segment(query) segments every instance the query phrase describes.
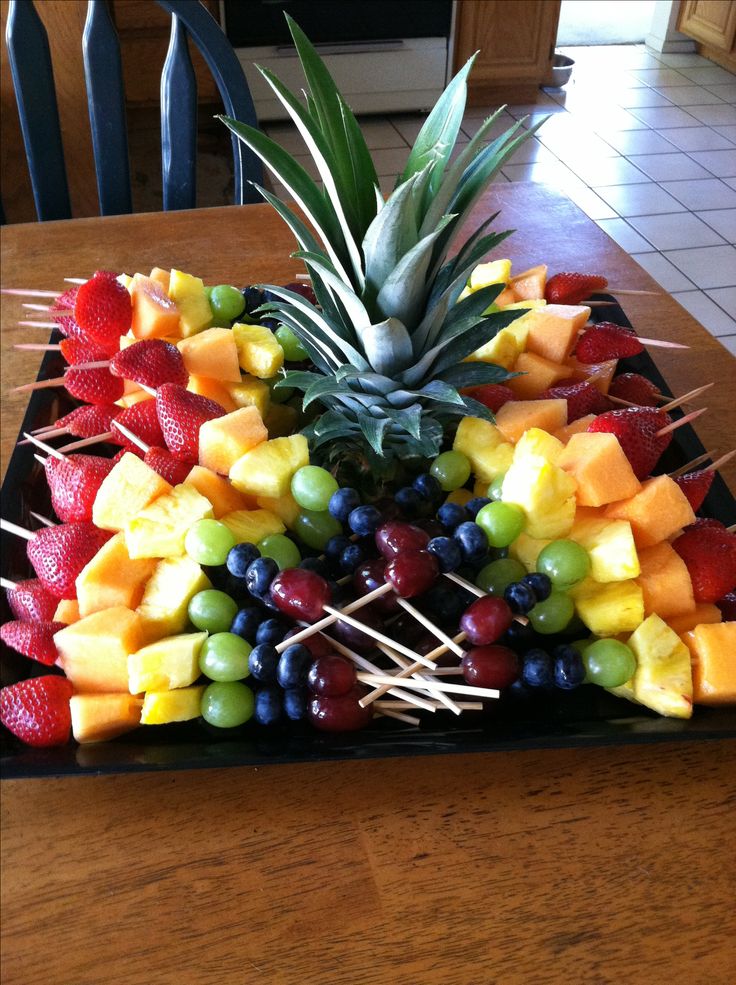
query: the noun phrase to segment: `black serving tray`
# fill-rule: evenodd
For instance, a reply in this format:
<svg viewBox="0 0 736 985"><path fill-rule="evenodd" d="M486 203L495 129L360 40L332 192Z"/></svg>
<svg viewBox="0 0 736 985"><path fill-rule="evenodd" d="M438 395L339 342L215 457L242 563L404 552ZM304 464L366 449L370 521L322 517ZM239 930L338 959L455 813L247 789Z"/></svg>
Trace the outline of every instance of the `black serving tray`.
<svg viewBox="0 0 736 985"><path fill-rule="evenodd" d="M251 723L233 731L216 730L199 721L159 727L144 727L107 743L78 746L73 743L51 749L27 748L4 729L0 738L0 772L4 778L36 778L49 776L99 774L379 758L563 747L579 747L736 738L736 708L696 708L692 720L667 719L613 696L598 687L584 686L571 693L556 691L525 702L505 698L480 713L466 713L460 718L439 711L416 729L388 719L377 720L366 730L345 734L321 733L302 723L272 730ZM35 460L32 445L15 447L2 488L3 517L28 528L36 526L29 512L50 513L50 499L42 467ZM27 431L51 422L74 405L63 391L47 389L32 393L21 431ZM687 424L675 432L672 442L659 463L657 472L669 472L705 452L694 430ZM3 532L0 566L3 576L15 579L33 576L25 554L25 541ZM700 512L730 525L736 522L736 501L718 474ZM3 646L0 655L0 685L50 671ZM619 370L643 373L666 394L668 387L648 353L619 362ZM593 319L611 321L631 327L622 309L617 305L594 309ZM63 361L57 353L46 353L38 379L60 375ZM0 623L12 618L2 592ZM598 294L597 300L616 301L611 295Z"/></svg>

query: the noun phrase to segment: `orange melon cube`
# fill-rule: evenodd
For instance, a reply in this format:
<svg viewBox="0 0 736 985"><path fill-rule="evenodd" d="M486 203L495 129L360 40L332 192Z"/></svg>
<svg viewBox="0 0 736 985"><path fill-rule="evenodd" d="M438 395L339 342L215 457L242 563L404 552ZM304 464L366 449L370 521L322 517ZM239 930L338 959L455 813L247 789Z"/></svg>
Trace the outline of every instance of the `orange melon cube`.
<svg viewBox="0 0 736 985"><path fill-rule="evenodd" d="M79 607L77 600L61 600L56 609L53 617L53 621L62 623L68 625L79 620L80 616Z"/></svg>
<svg viewBox="0 0 736 985"><path fill-rule="evenodd" d="M170 270L165 270L159 267L155 267L151 269L150 278L160 284L164 291L168 294L170 283Z"/></svg>
<svg viewBox="0 0 736 985"><path fill-rule="evenodd" d="M707 603L699 603L690 611L681 613L666 619L669 626L678 635L682 637L697 626L703 624L721 623L723 617L721 611L715 604Z"/></svg>
<svg viewBox="0 0 736 985"><path fill-rule="evenodd" d="M71 697L70 704L72 731L75 740L80 744L106 741L138 727L140 721L143 699L127 694L111 693L113 694L76 694Z"/></svg>
<svg viewBox="0 0 736 985"><path fill-rule="evenodd" d="M543 299L545 294L547 269L547 264L541 264L510 278L507 286L513 293L515 301Z"/></svg>
<svg viewBox="0 0 736 985"><path fill-rule="evenodd" d="M156 563L155 559L145 558L132 560L127 551L124 534L120 532L106 542L103 546L81 571L76 580L77 598L80 616L84 617L94 612L119 606L134 610L141 601L146 583L153 573Z"/></svg>
<svg viewBox="0 0 736 985"><path fill-rule="evenodd" d="M505 381L506 385L512 390L517 398L522 400L530 399L569 376L568 368L539 355L529 352L523 352L518 355L512 371L524 374Z"/></svg>
<svg viewBox="0 0 736 985"><path fill-rule="evenodd" d="M731 622L702 624L684 634L683 639L690 650L692 658L693 686L693 696L695 703L713 705L736 703L736 622Z"/></svg>
<svg viewBox="0 0 736 985"><path fill-rule="evenodd" d="M588 381L599 389L604 395L608 393L609 387L617 366L617 360L610 360L594 364L587 364L579 362L575 357L569 357L566 362L569 368L568 376L577 381Z"/></svg>
<svg viewBox="0 0 736 985"><path fill-rule="evenodd" d="M593 414L589 414L571 423L560 429L553 435L566 444L573 435L587 431L589 425L597 416Z"/></svg>
<svg viewBox="0 0 736 985"><path fill-rule="evenodd" d="M691 580L686 566L675 550L667 541L638 551L641 572L636 580L643 593L645 617L655 613L665 621L669 617L691 612L696 608Z"/></svg>
<svg viewBox="0 0 736 985"><path fill-rule="evenodd" d="M203 396L216 402L228 413L238 409L238 404L225 385L210 377L194 375L190 374L187 389L191 392Z"/></svg>
<svg viewBox="0 0 736 985"><path fill-rule="evenodd" d="M493 303L500 308L507 306L514 303L518 300L512 290L508 287L504 287L504 288Z"/></svg>
<svg viewBox="0 0 736 985"><path fill-rule="evenodd" d="M591 309L586 306L549 304L530 313L528 317L529 333L527 339L527 351L559 364L564 362L570 354L577 340L578 334L590 317ZM569 376L569 371L566 367L565 376Z"/></svg>
<svg viewBox="0 0 736 985"><path fill-rule="evenodd" d="M580 505L595 507L631 497L637 493L641 487L615 435L606 433L594 433L582 432L572 436L558 459L557 464L577 480L577 500Z"/></svg>
<svg viewBox="0 0 736 985"><path fill-rule="evenodd" d="M630 521L637 549L649 547L669 538L682 528L694 522L695 516L687 499L675 481L665 474L647 480L643 483L639 492L630 498L609 504L605 510L605 516L615 519L624 519Z"/></svg>
<svg viewBox="0 0 736 985"><path fill-rule="evenodd" d="M128 656L143 646L142 622L139 614L124 607L118 606L91 614L57 632L53 638L59 654L59 664L74 686L75 691L89 693L109 693L128 692Z"/></svg>
<svg viewBox="0 0 736 985"><path fill-rule="evenodd" d="M241 493L223 476L201 465L195 465L185 479L185 484L191 485L212 504L215 520L230 512L255 508L255 501Z"/></svg>
<svg viewBox="0 0 736 985"><path fill-rule="evenodd" d="M208 328L180 341L178 347L187 370L190 374L212 378L223 383L239 383L241 379L237 348L231 329L214 327Z"/></svg>
<svg viewBox="0 0 736 985"><path fill-rule="evenodd" d="M161 284L153 279L137 273L133 278L131 286L132 312L131 330L136 339L148 339L179 334L180 312L175 302L169 298Z"/></svg>
<svg viewBox="0 0 736 985"><path fill-rule="evenodd" d="M199 436L199 464L221 475L227 475L232 465L248 451L269 438L269 434L255 405L239 409L219 418L208 421L201 425Z"/></svg>
<svg viewBox="0 0 736 985"><path fill-rule="evenodd" d="M509 401L500 408L496 415L496 425L508 441L516 443L527 429L536 427L553 434L567 424L567 401L563 399L553 399L524 401L520 400Z"/></svg>

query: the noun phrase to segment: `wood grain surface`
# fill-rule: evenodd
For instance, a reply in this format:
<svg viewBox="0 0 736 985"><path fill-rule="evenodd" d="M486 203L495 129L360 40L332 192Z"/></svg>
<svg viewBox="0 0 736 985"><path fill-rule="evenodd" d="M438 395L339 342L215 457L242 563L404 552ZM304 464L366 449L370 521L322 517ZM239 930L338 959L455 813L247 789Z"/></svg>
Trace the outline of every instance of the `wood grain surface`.
<svg viewBox="0 0 736 985"><path fill-rule="evenodd" d="M736 976L734 809L736 778L733 743L705 742L637 747L517 752L56 780L4 781L2 785L2 981L7 985L162 985L239 983L277 985L516 985L670 985L730 985ZM133 270L176 264L214 282L286 281L299 269L288 257L291 236L265 207L247 207L3 228L2 286L59 287L64 275L87 276L97 267ZM537 185L494 186L482 208L502 208L499 223L518 230L507 244L517 270L545 260L553 269L602 270L617 287L657 289L652 280L572 204ZM710 411L697 425L707 447L733 445L734 360L672 298L627 298L624 307L641 334L688 342L692 351L655 355L675 393L717 377ZM39 359L10 349L21 337L18 302L5 300L2 307L2 389L34 376ZM3 461L12 449L24 402L7 399L2 424Z"/></svg>

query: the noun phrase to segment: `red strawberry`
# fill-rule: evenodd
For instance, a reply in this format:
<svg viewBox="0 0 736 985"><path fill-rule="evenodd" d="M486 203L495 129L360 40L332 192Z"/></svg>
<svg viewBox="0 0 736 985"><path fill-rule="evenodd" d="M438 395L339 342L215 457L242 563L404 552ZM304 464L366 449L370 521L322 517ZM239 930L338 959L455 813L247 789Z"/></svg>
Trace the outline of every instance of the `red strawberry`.
<svg viewBox="0 0 736 985"><path fill-rule="evenodd" d="M77 296L79 289L79 285L73 285L56 299L54 303L54 308L63 309L73 309L75 305Z"/></svg>
<svg viewBox="0 0 736 985"><path fill-rule="evenodd" d="M52 506L59 519L65 522L86 522L92 520L92 511L95 498L102 483L112 469L114 464L111 459L85 454L68 455L64 461L48 455L45 465L47 479L51 494Z"/></svg>
<svg viewBox="0 0 736 985"><path fill-rule="evenodd" d="M704 500L709 491L715 476L715 471L704 469L680 476L675 478L675 481L687 498L693 510L696 511L701 507Z"/></svg>
<svg viewBox="0 0 736 985"><path fill-rule="evenodd" d="M27 555L40 581L51 594L60 599L76 599L76 578L83 568L111 536L111 532L98 529L93 523L79 522L62 524L37 530L27 546Z"/></svg>
<svg viewBox="0 0 736 985"><path fill-rule="evenodd" d="M103 345L78 338L68 337L61 341L60 346L61 353L69 365L77 365L83 363L102 361L108 359L118 351L117 346Z"/></svg>
<svg viewBox="0 0 736 985"><path fill-rule="evenodd" d="M120 407L114 404L95 404L78 407L55 422L55 427L68 429L70 434L81 438L91 437L110 431L112 422L121 411Z"/></svg>
<svg viewBox="0 0 736 985"><path fill-rule="evenodd" d="M34 578L21 581L16 583L16 587L7 589L7 598L12 614L19 620L38 622L52 621L58 602L56 598L49 594L40 581Z"/></svg>
<svg viewBox="0 0 736 985"><path fill-rule="evenodd" d="M176 346L161 339L143 339L120 351L111 359L110 372L114 375L151 387L156 388L164 383L176 383L186 388L189 376L180 353Z"/></svg>
<svg viewBox="0 0 736 985"><path fill-rule="evenodd" d="M656 433L670 421L669 416L661 411L649 408L636 407L608 411L598 416L589 426L587 430L594 433L611 433L616 436L637 478L641 480L650 474L671 438L671 433L659 439Z"/></svg>
<svg viewBox="0 0 736 985"><path fill-rule="evenodd" d="M14 650L43 664L50 666L56 662L58 655L53 639L54 634L65 627L64 623L51 621L45 622L12 621L6 623L0 627L0 639Z"/></svg>
<svg viewBox="0 0 736 985"><path fill-rule="evenodd" d="M189 474L195 462L181 461L171 454L168 450L158 447L152 447L144 454L144 462L173 486L183 483Z"/></svg>
<svg viewBox="0 0 736 985"><path fill-rule="evenodd" d="M721 598L717 600L716 604L721 611L723 617L723 621L736 621L736 589L728 593Z"/></svg>
<svg viewBox="0 0 736 985"><path fill-rule="evenodd" d="M507 402L514 400L514 393L510 388L502 384L486 384L465 389L461 392L483 404L495 413Z"/></svg>
<svg viewBox="0 0 736 985"><path fill-rule="evenodd" d="M184 387L169 383L158 388L156 396L156 407L159 421L166 445L173 455L181 460L193 462L198 461L198 439L200 427L205 422L225 415L225 409L215 401L187 391Z"/></svg>
<svg viewBox="0 0 736 985"><path fill-rule="evenodd" d="M592 293L602 291L607 287L608 281L604 276L569 272L562 272L554 275L547 280L545 290L545 299L550 303L566 305L575 305L589 297Z"/></svg>
<svg viewBox="0 0 736 985"><path fill-rule="evenodd" d="M84 342L88 341L86 333L82 329L77 323L71 313L56 312L52 311L51 316L56 323L60 331L68 338L73 339L77 339Z"/></svg>
<svg viewBox="0 0 736 985"><path fill-rule="evenodd" d="M637 373L623 373L613 379L609 388L609 395L642 406L654 407L658 405L658 398L662 396L655 384L644 376Z"/></svg>
<svg viewBox="0 0 736 985"><path fill-rule="evenodd" d="M601 414L608 410L610 405L605 396L592 384L586 381L581 381L564 385L558 384L541 393L537 399L552 399L561 398L567 400L568 408L568 424L590 414Z"/></svg>
<svg viewBox="0 0 736 985"><path fill-rule="evenodd" d="M644 351L644 347L632 332L623 327L607 322L603 322L586 330L579 339L575 351L575 356L582 363L594 363L608 360L628 357L636 355Z"/></svg>
<svg viewBox="0 0 736 985"><path fill-rule="evenodd" d="M162 447L165 443L157 412L156 401L152 399L138 402L121 411L115 419L149 446ZM115 441L129 450L139 455L141 454L140 448L124 436L121 431Z"/></svg>
<svg viewBox="0 0 736 985"><path fill-rule="evenodd" d="M69 369L65 375L65 388L69 394L84 402L94 404L113 403L121 398L124 392L124 381L112 375L107 367L93 369Z"/></svg>
<svg viewBox="0 0 736 985"><path fill-rule="evenodd" d="M0 690L0 720L7 729L28 745L39 747L61 745L68 741L71 726L70 701L73 691L72 683L65 677L48 675L24 680Z"/></svg>
<svg viewBox="0 0 736 985"><path fill-rule="evenodd" d="M74 317L89 339L102 343L118 342L120 336L130 329L132 317L132 304L129 292L111 274L97 271L91 279L79 287L74 307Z"/></svg>
<svg viewBox="0 0 736 985"><path fill-rule="evenodd" d="M697 523L686 527L682 534L673 541L673 547L685 563L691 578L696 602L714 603L736 587L736 535L730 533L724 528Z"/></svg>

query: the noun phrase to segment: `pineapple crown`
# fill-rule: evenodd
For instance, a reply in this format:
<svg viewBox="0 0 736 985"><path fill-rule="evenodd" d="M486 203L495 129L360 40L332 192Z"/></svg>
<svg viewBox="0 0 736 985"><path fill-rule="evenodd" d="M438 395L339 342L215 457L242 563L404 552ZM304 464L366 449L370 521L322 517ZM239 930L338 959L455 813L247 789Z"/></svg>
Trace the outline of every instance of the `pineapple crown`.
<svg viewBox="0 0 736 985"><path fill-rule="evenodd" d="M318 400L327 410L306 429L313 449L339 441L362 445L369 458L436 455L441 445L445 425L457 415L492 416L485 406L458 392L460 388L508 379L507 370L489 363L463 361L519 314L494 310L493 303L504 285L490 285L459 299L473 266L511 233L488 231L497 213L482 223L451 258L450 251L469 213L502 164L538 127L524 130L522 119L496 139L486 140L503 107L485 121L468 144L452 159L465 107L472 57L455 76L425 121L395 187L385 202L381 194L375 167L357 121L310 42L287 13L288 22L309 88L303 103L266 68L258 68L295 123L314 160L324 189L280 146L258 130L225 116L220 119L261 159L294 200L311 227L286 203L259 185L259 191L289 225L300 247L293 255L303 260L309 271L318 306L286 288L263 284L278 300L262 307L296 332L310 356L315 371L290 371L282 383L304 391L304 408Z"/></svg>

